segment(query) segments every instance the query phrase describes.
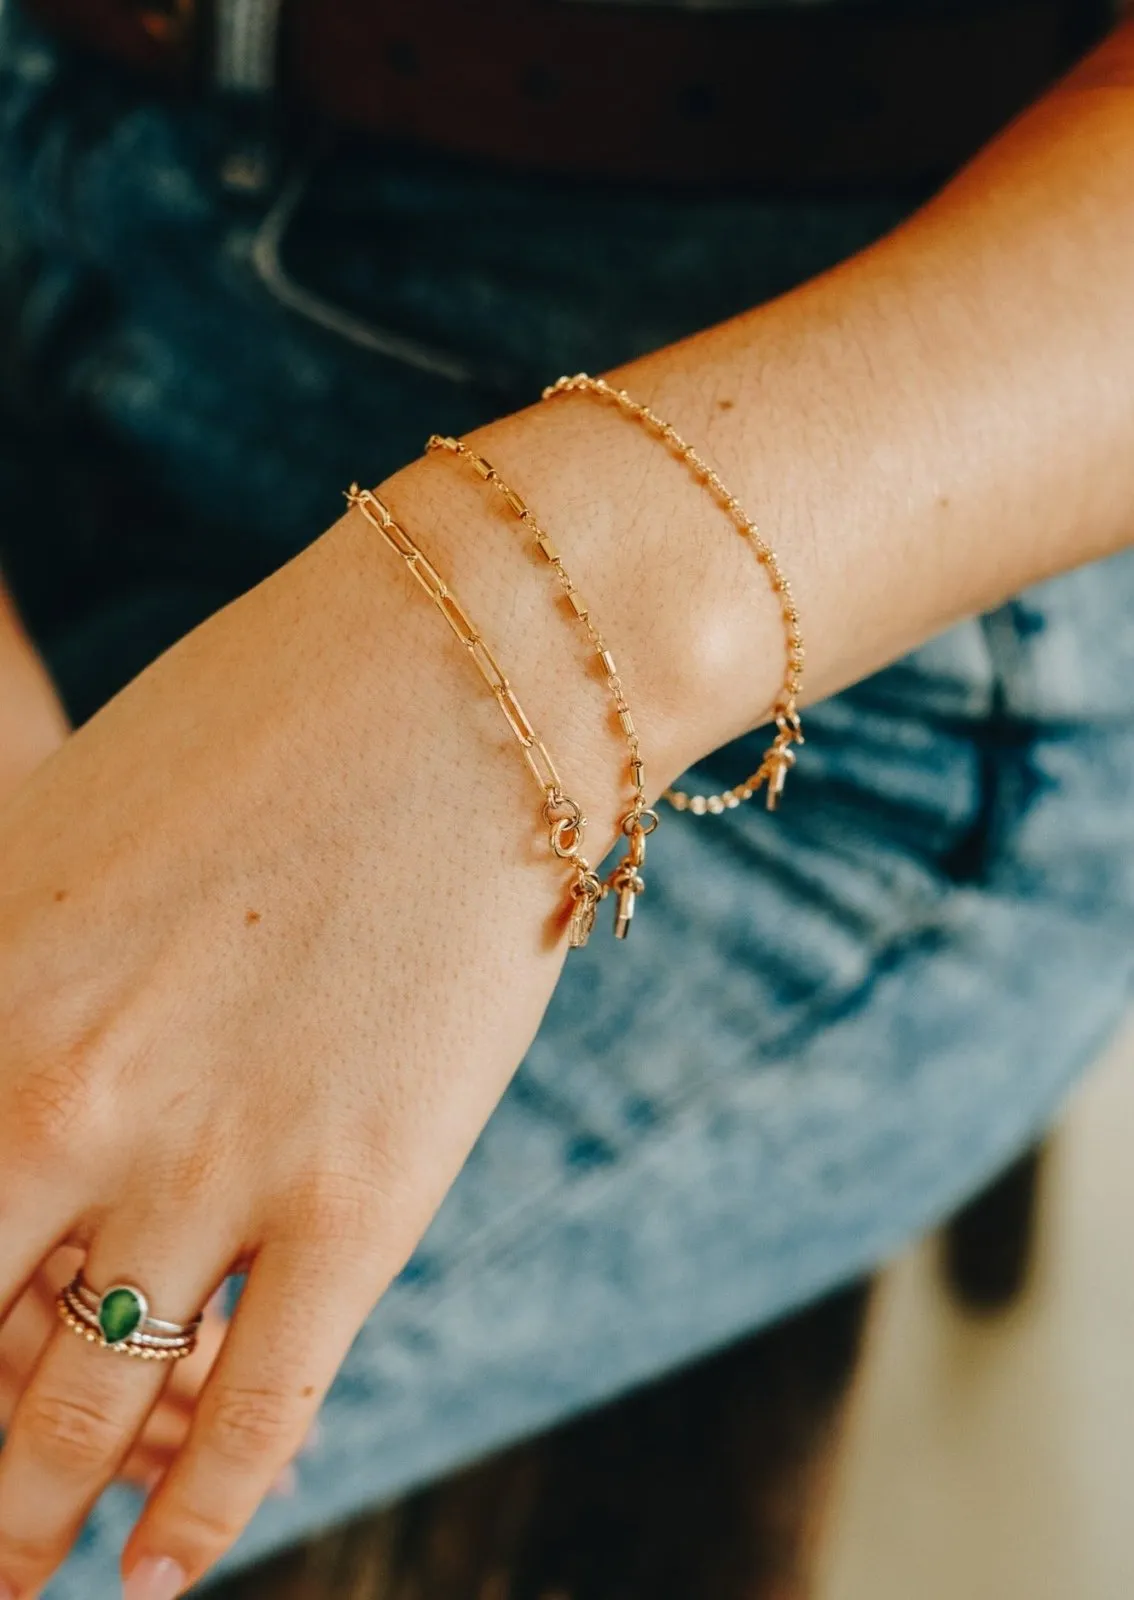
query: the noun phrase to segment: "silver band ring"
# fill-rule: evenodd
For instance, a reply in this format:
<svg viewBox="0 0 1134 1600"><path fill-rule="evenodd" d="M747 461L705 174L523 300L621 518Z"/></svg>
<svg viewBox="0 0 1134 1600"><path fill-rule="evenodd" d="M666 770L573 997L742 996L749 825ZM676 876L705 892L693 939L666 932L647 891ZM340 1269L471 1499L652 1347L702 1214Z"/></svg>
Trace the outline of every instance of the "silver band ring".
<svg viewBox="0 0 1134 1600"><path fill-rule="evenodd" d="M111 1351L147 1360L169 1361L184 1359L196 1348L202 1316L184 1325L150 1316L148 1300L141 1290L129 1284L114 1284L101 1295L87 1284L80 1272L58 1296L56 1304L59 1317L76 1334Z"/></svg>

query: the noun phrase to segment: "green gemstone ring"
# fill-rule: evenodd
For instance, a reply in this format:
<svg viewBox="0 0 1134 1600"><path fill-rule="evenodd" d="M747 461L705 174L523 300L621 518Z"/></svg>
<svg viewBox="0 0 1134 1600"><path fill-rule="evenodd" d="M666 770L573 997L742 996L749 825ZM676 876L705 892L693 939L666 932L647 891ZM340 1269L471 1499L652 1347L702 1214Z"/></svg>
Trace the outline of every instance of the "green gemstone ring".
<svg viewBox="0 0 1134 1600"><path fill-rule="evenodd" d="M114 1284L100 1295L87 1284L81 1273L58 1295L57 1308L61 1319L78 1335L107 1349L148 1360L179 1360L190 1354L196 1346L201 1320L199 1316L187 1325L169 1322L151 1316L147 1298L141 1290L130 1284Z"/></svg>

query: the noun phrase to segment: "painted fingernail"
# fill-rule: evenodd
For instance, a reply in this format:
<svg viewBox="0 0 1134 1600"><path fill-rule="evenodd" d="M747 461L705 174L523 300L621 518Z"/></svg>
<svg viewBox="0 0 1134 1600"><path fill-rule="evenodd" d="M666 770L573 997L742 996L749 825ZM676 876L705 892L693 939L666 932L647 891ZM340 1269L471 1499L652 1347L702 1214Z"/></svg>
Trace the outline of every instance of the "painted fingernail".
<svg viewBox="0 0 1134 1600"><path fill-rule="evenodd" d="M188 1586L187 1574L178 1563L168 1558L145 1558L134 1567L124 1584L123 1600L177 1600Z"/></svg>
<svg viewBox="0 0 1134 1600"><path fill-rule="evenodd" d="M294 1467L288 1465L278 1476L273 1483L271 1490L272 1494L281 1498L293 1498L298 1490L298 1477ZM1 1595L0 1600L4 1600Z"/></svg>

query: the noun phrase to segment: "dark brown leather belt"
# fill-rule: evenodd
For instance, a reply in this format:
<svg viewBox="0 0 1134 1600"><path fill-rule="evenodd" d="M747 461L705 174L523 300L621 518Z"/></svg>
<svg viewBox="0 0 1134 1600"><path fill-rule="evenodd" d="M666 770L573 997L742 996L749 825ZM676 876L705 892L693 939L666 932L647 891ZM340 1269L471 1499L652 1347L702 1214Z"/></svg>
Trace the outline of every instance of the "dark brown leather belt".
<svg viewBox="0 0 1134 1600"><path fill-rule="evenodd" d="M1090 0L1004 0L946 14L933 5L797 6L791 9L697 8L576 0L292 0L284 6L278 61L283 102L380 135L550 172L780 187L920 179L951 171L1056 77L1082 45ZM180 84L202 83L210 45L210 7L201 0L23 0L28 10L74 41Z"/></svg>

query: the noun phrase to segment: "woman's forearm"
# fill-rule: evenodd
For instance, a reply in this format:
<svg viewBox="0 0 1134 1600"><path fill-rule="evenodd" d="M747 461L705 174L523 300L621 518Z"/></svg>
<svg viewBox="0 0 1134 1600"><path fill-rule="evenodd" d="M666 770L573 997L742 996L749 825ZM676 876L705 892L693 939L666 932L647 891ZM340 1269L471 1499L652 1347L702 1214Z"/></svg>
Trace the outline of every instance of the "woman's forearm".
<svg viewBox="0 0 1134 1600"><path fill-rule="evenodd" d="M806 696L814 699L866 674L960 617L988 608L1028 583L1120 548L1134 529L1134 28L1123 29L899 230L846 264L783 298L611 373L700 447L761 524L793 581L807 647ZM688 762L766 717L782 672L781 620L759 567L720 511L656 442L595 401L570 395L480 429L472 438L542 513L615 648L660 785ZM516 555L516 530L493 502L445 462L413 465L387 485L391 499L435 541L481 615L490 617L544 726L566 721L569 733L606 720L601 684L565 672L572 636L548 623L546 573ZM594 786L618 783L614 738L590 748Z"/></svg>

